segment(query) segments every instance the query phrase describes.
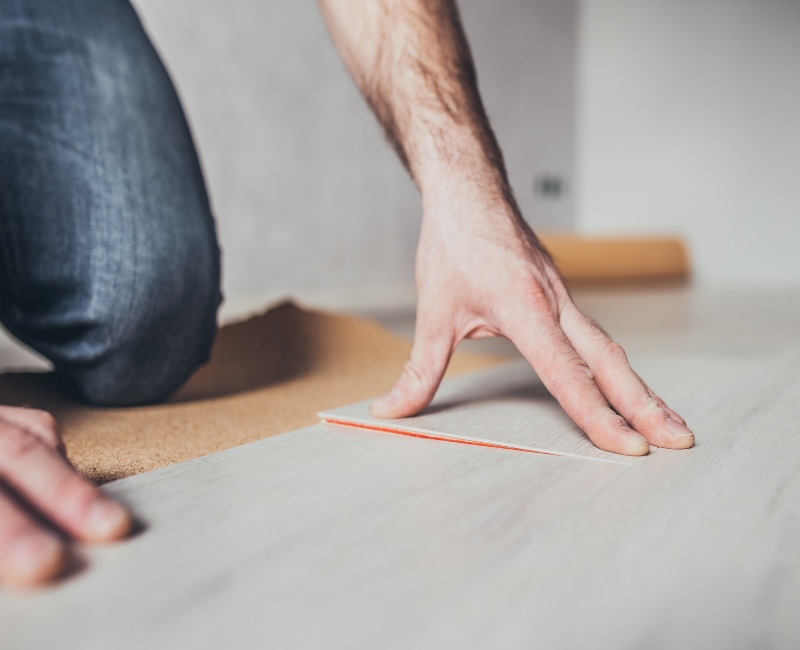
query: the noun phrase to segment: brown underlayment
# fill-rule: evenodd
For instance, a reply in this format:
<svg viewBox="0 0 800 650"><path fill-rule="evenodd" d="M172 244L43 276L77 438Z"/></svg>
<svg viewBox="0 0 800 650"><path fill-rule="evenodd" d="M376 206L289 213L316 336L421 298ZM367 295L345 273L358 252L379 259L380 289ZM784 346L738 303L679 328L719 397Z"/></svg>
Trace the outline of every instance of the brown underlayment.
<svg viewBox="0 0 800 650"><path fill-rule="evenodd" d="M248 320L221 328L209 363L198 370L176 396L163 405L128 408L94 408L79 404L63 392L51 373L8 373L0 376L0 404L32 406L50 411L58 420L71 462L86 476L101 484L316 423L316 412L376 396L390 388L408 356L410 343L370 321L348 316L303 310L288 302ZM493 365L505 359L496 356L456 353L447 372L452 375Z"/></svg>

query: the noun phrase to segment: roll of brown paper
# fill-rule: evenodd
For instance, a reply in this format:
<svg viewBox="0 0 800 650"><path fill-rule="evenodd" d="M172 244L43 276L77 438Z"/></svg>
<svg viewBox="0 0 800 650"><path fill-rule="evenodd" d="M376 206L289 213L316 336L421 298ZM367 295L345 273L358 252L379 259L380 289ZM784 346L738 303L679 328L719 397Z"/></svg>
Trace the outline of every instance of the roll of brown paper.
<svg viewBox="0 0 800 650"><path fill-rule="evenodd" d="M558 268L567 281L572 283L611 282L683 281L690 277L690 264L686 245L679 237L594 237L556 233L547 233L539 236L542 242L551 254Z"/></svg>

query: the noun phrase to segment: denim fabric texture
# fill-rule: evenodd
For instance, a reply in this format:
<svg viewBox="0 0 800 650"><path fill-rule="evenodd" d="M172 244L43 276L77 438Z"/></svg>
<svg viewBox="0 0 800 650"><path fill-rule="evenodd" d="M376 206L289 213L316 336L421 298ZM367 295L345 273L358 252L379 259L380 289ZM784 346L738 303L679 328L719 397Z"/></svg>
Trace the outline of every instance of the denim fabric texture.
<svg viewBox="0 0 800 650"><path fill-rule="evenodd" d="M51 360L64 385L84 401L100 405L129 405L157 402L170 395L207 357L216 332L216 312L221 300L219 247L202 173L181 105L168 75L128 0L0 0L0 321L16 337Z"/></svg>

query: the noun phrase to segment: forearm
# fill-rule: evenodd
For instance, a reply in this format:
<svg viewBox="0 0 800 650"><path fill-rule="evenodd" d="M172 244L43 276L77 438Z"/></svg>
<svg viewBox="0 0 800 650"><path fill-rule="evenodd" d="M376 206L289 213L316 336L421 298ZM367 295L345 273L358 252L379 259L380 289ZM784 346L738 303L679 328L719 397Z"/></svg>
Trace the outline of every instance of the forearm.
<svg viewBox="0 0 800 650"><path fill-rule="evenodd" d="M487 192L511 199L500 150L489 124L478 92L474 67L455 3L451 0L319 0L333 39L354 79L386 131L387 135L424 196L445 188L466 183L477 184Z"/></svg>

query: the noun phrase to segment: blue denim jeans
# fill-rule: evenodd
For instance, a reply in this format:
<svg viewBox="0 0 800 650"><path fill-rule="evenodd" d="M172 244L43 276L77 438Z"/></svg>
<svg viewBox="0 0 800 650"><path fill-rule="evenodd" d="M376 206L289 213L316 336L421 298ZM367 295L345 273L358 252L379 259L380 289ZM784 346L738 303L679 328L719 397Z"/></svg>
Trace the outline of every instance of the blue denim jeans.
<svg viewBox="0 0 800 650"><path fill-rule="evenodd" d="M216 332L216 313L220 300L220 261L213 220L196 151L175 89L128 0L0 0L0 321L18 339L50 359L65 386L83 400L97 405L128 405L157 402L170 394L206 359Z"/></svg>

